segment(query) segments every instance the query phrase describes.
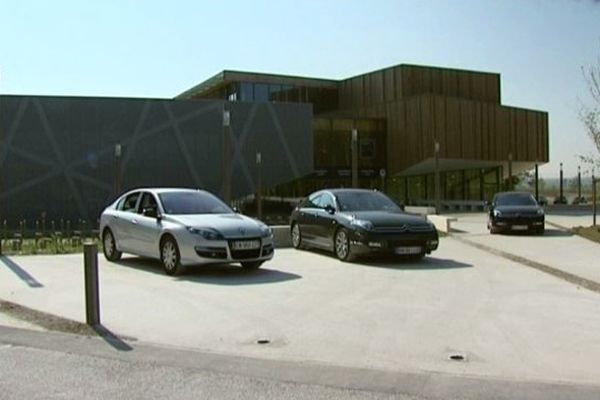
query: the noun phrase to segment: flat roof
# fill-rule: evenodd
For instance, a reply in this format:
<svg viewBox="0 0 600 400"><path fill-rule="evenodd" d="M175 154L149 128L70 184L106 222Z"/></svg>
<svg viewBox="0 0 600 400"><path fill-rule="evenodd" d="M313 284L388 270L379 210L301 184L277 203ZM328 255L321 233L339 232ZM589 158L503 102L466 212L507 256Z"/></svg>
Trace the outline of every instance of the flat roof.
<svg viewBox="0 0 600 400"><path fill-rule="evenodd" d="M176 96L175 98L187 98L204 93L232 82L238 82L243 81L248 82L263 83L286 84L297 86L319 87L326 88L338 88L340 82L376 72L394 68L417 68L456 71L477 74L495 75L499 77L499 73L433 66L410 64L397 64L345 78L341 79L331 79L279 74L256 72L233 70L224 70L211 77Z"/></svg>

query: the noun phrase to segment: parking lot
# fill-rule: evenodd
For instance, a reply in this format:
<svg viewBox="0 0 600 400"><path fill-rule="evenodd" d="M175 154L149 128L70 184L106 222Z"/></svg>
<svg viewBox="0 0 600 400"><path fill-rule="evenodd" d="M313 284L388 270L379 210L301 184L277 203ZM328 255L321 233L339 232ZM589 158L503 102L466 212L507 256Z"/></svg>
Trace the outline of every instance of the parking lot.
<svg viewBox="0 0 600 400"><path fill-rule="evenodd" d="M279 248L274 259L257 271L245 271L238 267L199 267L178 278L165 276L159 262L128 256L118 263L108 263L100 256L101 302L102 323L110 330L127 338L164 345L191 348L205 351L281 360L304 361L396 371L427 371L530 380L595 383L600 382L600 294L523 264L472 246L469 241L497 247L600 282L597 245L548 225L546 236L491 236L486 233L483 213L460 217L456 226L460 232L441 239L440 249L421 261L363 260L356 263L343 263L324 253ZM58 256L26 256L3 258L0 268L0 298L77 321L84 321L83 260L81 254ZM465 356L465 361L450 361L451 354Z"/></svg>

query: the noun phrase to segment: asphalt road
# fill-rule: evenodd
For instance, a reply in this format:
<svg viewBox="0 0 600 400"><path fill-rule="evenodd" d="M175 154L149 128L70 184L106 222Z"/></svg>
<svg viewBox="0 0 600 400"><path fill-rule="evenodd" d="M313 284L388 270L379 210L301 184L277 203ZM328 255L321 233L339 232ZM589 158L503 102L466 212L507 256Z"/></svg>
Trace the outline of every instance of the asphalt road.
<svg viewBox="0 0 600 400"><path fill-rule="evenodd" d="M197 399L201 398L218 399L394 399L402 400L443 399L586 399L597 398L600 393L598 387L583 385L555 384L494 380L485 380L432 373L406 374L372 370L343 368L309 363L300 364L217 355L173 348L164 348L133 343L131 349L125 352L117 351L104 343L101 339L54 333L45 333L0 327L0 399Z"/></svg>

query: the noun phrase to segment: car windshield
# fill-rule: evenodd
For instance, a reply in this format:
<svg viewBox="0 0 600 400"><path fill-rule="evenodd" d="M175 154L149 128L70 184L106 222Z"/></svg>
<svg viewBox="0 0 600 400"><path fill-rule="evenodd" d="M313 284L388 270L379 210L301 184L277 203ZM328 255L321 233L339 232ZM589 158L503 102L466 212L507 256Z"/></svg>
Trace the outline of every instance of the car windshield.
<svg viewBox="0 0 600 400"><path fill-rule="evenodd" d="M216 197L208 193L199 191L195 192L179 192L170 192L160 193L159 196L166 214L218 214L233 213L232 209Z"/></svg>
<svg viewBox="0 0 600 400"><path fill-rule="evenodd" d="M351 191L337 193L336 195L341 211L375 211L379 210L392 211L401 211L399 207L390 199L381 193L377 192Z"/></svg>
<svg viewBox="0 0 600 400"><path fill-rule="evenodd" d="M513 193L509 194L502 195L497 197L495 202L496 206L532 206L537 204L533 196L527 193Z"/></svg>

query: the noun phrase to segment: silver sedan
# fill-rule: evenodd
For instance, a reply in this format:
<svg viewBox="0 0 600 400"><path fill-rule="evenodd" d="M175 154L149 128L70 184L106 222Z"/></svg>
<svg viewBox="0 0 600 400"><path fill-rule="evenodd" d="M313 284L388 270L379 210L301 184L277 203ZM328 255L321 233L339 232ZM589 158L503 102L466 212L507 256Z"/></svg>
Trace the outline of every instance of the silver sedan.
<svg viewBox="0 0 600 400"><path fill-rule="evenodd" d="M182 273L188 265L201 264L225 264L239 262L245 269L258 269L263 262L272 258L274 253L272 230L262 222L237 213L215 196L203 190L163 188L133 190L124 194L102 212L100 222L100 232L105 258L110 261L119 260L123 252L153 258L160 259L167 274L174 275Z"/></svg>

